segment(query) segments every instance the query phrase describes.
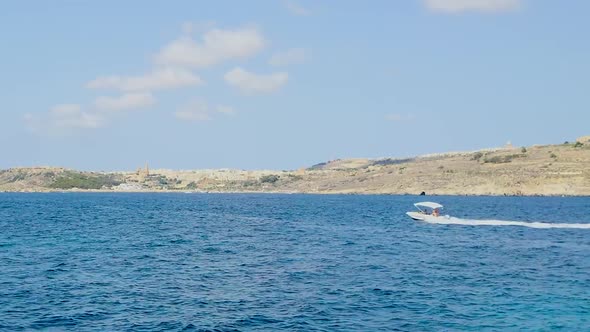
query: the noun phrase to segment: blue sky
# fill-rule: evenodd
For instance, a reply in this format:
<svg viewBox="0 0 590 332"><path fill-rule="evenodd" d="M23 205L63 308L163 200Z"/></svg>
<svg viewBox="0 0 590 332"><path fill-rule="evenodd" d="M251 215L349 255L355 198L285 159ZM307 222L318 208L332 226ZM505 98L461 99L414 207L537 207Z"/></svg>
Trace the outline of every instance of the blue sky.
<svg viewBox="0 0 590 332"><path fill-rule="evenodd" d="M182 169L210 168L293 169L336 158L406 156L437 152L470 150L503 145L507 140L518 146L564 142L590 133L590 45L588 41L590 2L583 0L469 0L335 1L276 0L258 1L33 1L3 2L0 11L0 90L0 139L4 144L0 168L46 165L92 170L131 170L149 161L151 167Z"/></svg>

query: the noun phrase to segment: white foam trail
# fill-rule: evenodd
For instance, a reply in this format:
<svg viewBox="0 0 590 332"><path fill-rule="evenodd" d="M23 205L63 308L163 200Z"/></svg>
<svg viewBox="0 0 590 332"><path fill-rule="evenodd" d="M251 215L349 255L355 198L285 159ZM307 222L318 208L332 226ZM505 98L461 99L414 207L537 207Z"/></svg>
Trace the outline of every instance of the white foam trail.
<svg viewBox="0 0 590 332"><path fill-rule="evenodd" d="M583 229L590 229L590 223L586 224L582 223L556 223L534 222L511 221L497 220L479 220L463 219L452 217L448 218L440 218L436 220L425 220L425 222L435 224L461 225L476 226L484 225L489 226L518 226L543 229L556 228Z"/></svg>

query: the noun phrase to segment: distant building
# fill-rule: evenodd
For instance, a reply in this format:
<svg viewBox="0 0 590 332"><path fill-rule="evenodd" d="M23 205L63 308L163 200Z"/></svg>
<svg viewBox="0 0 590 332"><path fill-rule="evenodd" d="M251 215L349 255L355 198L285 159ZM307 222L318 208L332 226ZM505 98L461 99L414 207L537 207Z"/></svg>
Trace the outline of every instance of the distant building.
<svg viewBox="0 0 590 332"><path fill-rule="evenodd" d="M143 177L149 177L150 173L149 172L149 166L147 162L146 163L145 168L141 168L141 167L137 169L136 174L137 175Z"/></svg>
<svg viewBox="0 0 590 332"><path fill-rule="evenodd" d="M295 171L295 174L300 176L305 175L306 169L303 167Z"/></svg>

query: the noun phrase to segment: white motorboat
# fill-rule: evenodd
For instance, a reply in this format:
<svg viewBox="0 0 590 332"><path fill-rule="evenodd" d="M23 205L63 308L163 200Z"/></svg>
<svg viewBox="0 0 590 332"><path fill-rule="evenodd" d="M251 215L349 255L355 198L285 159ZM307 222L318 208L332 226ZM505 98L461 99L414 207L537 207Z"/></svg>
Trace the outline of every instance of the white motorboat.
<svg viewBox="0 0 590 332"><path fill-rule="evenodd" d="M433 221L449 219L451 217L447 215L441 215L440 212L443 207L441 204L433 202L420 202L413 205L419 210L405 213L410 217L415 220L428 221Z"/></svg>

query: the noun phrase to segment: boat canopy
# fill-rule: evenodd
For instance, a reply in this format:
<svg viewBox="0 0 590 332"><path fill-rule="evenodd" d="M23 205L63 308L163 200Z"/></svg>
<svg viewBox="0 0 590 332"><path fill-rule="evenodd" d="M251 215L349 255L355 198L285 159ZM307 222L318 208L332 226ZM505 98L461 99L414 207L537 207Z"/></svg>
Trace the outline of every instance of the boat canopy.
<svg viewBox="0 0 590 332"><path fill-rule="evenodd" d="M419 210L421 206L422 207L425 207L433 209L437 209L442 208L444 207L440 204L433 202L420 202L414 204Z"/></svg>

